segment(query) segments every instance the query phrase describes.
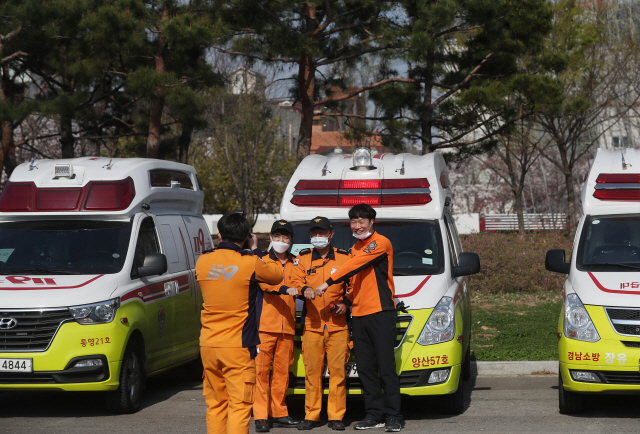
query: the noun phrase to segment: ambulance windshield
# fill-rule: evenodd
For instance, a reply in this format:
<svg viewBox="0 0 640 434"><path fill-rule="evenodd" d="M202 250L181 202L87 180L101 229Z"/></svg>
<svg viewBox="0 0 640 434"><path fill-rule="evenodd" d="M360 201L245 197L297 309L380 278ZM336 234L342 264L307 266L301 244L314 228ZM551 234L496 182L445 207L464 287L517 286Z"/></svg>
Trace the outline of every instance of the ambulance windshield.
<svg viewBox="0 0 640 434"><path fill-rule="evenodd" d="M126 257L131 231L130 221L121 222L85 220L62 221L51 220L47 221L24 221L0 223L0 275L15 274L43 275L64 274L110 274L119 272L122 268Z"/></svg>
<svg viewBox="0 0 640 434"><path fill-rule="evenodd" d="M394 251L394 275L398 276L417 275L426 275L441 274L444 270L443 246L438 221L395 221L375 221L374 229L391 241ZM331 242L332 246L348 250L358 241L352 236L352 232L348 221L340 222L333 221L333 226L335 234ZM304 248L312 248L307 223L293 223L294 231L294 242L291 253L296 254Z"/></svg>
<svg viewBox="0 0 640 434"><path fill-rule="evenodd" d="M627 271L631 272L640 270L640 216L590 216L586 218L583 229L578 250L577 265L578 269L584 271Z"/></svg>

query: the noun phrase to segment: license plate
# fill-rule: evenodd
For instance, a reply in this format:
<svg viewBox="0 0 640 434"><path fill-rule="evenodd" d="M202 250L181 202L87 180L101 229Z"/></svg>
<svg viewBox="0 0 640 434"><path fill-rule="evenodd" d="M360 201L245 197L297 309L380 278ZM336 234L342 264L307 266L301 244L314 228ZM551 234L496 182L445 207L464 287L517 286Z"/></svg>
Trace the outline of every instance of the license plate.
<svg viewBox="0 0 640 434"><path fill-rule="evenodd" d="M357 367L355 362L350 362L345 365L346 377L351 378L357 378L358 376ZM323 374L324 377L330 377L330 374L328 370L328 366L325 366L325 368Z"/></svg>
<svg viewBox="0 0 640 434"><path fill-rule="evenodd" d="M0 372L32 372L32 359L3 358L0 358Z"/></svg>

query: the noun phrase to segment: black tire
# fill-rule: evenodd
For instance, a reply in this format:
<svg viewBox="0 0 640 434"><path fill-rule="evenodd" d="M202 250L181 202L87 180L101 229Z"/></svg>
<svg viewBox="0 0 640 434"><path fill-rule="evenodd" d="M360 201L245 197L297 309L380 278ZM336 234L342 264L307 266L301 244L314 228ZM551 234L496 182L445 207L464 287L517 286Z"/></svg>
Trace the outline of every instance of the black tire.
<svg viewBox="0 0 640 434"><path fill-rule="evenodd" d="M187 381L202 381L203 377L204 369L200 354L198 354L197 358L191 361L185 365L185 372Z"/></svg>
<svg viewBox="0 0 640 434"><path fill-rule="evenodd" d="M559 374L559 413L568 415L575 414L579 414L583 413L584 409L584 396L578 393L567 391L564 389L561 372Z"/></svg>
<svg viewBox="0 0 640 434"><path fill-rule="evenodd" d="M465 355L465 356L462 363L461 370L461 374L463 381L468 381L471 377L471 369L470 348L470 342Z"/></svg>
<svg viewBox="0 0 640 434"><path fill-rule="evenodd" d="M119 376L119 386L117 390L108 393L106 399L109 409L113 412L119 414L128 414L133 413L139 410L142 400L144 390L145 380L143 361L144 360L136 340L129 341L126 347Z"/></svg>
<svg viewBox="0 0 640 434"><path fill-rule="evenodd" d="M458 415L463 413L464 407L464 399L463 382L462 375L459 376L457 391L452 394L442 395L440 400L441 412L444 414Z"/></svg>

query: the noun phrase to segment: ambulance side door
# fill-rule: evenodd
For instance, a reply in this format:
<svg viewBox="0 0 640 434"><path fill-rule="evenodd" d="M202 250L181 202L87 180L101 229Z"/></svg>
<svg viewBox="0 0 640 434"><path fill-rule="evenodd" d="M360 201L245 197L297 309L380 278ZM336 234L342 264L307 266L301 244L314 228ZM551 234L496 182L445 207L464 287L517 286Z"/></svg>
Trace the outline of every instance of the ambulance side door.
<svg viewBox="0 0 640 434"><path fill-rule="evenodd" d="M195 260L189 241L188 231L182 216L178 215L158 217L163 238L167 238L167 244L171 244L176 249L176 256L167 259L172 280L176 282L176 292L174 296L174 305L173 322L175 327L173 353L173 363L178 363L195 358L199 351L200 319L200 312L202 308L202 299L199 293L193 269Z"/></svg>
<svg viewBox="0 0 640 434"><path fill-rule="evenodd" d="M461 299L460 303L463 322L463 338L465 341L465 349L469 342L471 322L471 313L470 298L468 292L468 276L461 276L454 278L454 280L458 286L456 297ZM457 265L459 256L463 251L462 245L452 216L447 211L444 215L444 220L450 244L453 247L452 254L455 258L455 265Z"/></svg>
<svg viewBox="0 0 640 434"><path fill-rule="evenodd" d="M149 327L144 336L147 357L146 366L148 374L171 365L173 346L173 327L172 323L173 305L173 300L165 294L169 273L154 276L138 277L137 268L142 266L145 256L150 253L161 253L166 254L161 248L159 240L159 232L153 217L149 215L141 218L138 230L133 265L130 274L132 282L139 284L142 295L145 314Z"/></svg>

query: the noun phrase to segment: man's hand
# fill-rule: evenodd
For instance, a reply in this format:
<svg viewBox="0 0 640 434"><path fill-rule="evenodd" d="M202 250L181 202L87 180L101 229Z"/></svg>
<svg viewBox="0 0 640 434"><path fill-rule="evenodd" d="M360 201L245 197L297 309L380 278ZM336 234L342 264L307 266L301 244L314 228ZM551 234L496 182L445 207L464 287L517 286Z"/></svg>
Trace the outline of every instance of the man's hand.
<svg viewBox="0 0 640 434"><path fill-rule="evenodd" d="M293 288L289 287L288 289L287 287L286 293L291 296L296 296L300 293L299 292L298 288Z"/></svg>
<svg viewBox="0 0 640 434"><path fill-rule="evenodd" d="M316 288L315 291L317 295L321 297L323 294L328 288L328 286L326 282Z"/></svg>
<svg viewBox="0 0 640 434"><path fill-rule="evenodd" d="M311 300L315 299L316 293L312 288L307 288L304 292L305 299L306 298Z"/></svg>
<svg viewBox="0 0 640 434"><path fill-rule="evenodd" d="M258 246L258 240L256 234L252 233L251 233L247 240L248 244L248 248L249 250L253 250L257 248Z"/></svg>
<svg viewBox="0 0 640 434"><path fill-rule="evenodd" d="M336 308L334 312L335 315L341 315L347 312L347 306L343 303L336 303L335 306Z"/></svg>

